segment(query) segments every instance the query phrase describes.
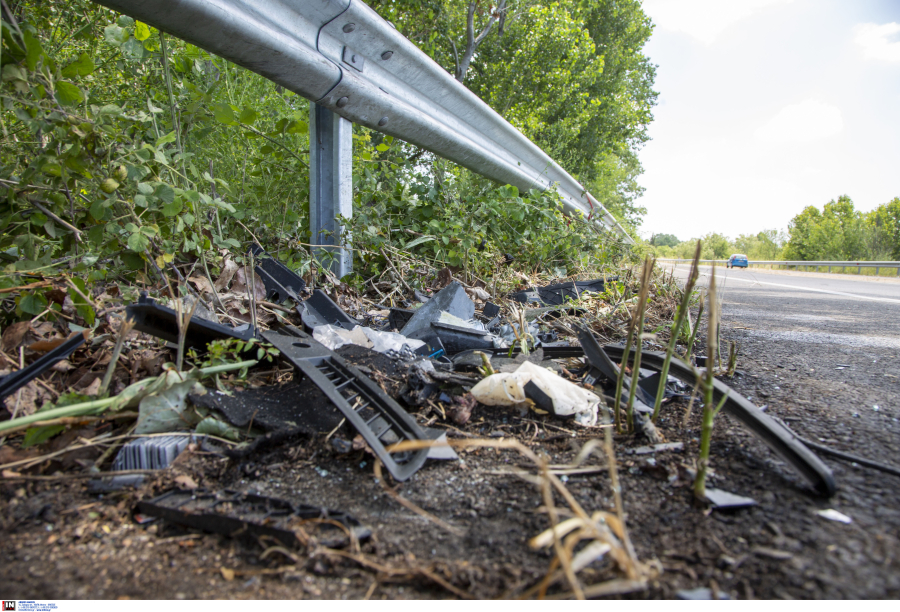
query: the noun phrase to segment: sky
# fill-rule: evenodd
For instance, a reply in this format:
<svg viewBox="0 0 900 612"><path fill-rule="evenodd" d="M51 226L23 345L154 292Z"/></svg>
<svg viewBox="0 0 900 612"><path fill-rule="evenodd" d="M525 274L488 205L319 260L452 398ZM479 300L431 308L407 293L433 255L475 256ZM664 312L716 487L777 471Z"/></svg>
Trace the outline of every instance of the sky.
<svg viewBox="0 0 900 612"><path fill-rule="evenodd" d="M648 239L655 233L675 234L682 241L716 231L732 238L769 229L786 230L790 220L808 206L821 206L846 193L860 211L868 211L900 195L900 0L644 0L644 9L656 26L643 52L658 66L655 88L660 94L649 133L651 139L638 154L645 170L639 181L646 191L636 202L648 210L639 232Z"/></svg>

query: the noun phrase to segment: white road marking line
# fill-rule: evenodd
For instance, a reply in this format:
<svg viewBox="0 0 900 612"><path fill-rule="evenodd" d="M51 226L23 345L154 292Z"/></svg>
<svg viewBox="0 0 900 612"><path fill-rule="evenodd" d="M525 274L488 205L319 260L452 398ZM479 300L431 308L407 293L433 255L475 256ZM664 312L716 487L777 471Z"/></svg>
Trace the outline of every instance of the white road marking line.
<svg viewBox="0 0 900 612"><path fill-rule="evenodd" d="M738 278L730 276L726 274L725 279L741 282L745 282L757 284L788 288L805 291L821 293L841 296L874 301L900 304L900 300L896 299L885 298L864 296L861 295L829 290L811 288L785 284L766 282L755 280ZM708 273L700 272L701 276L709 276ZM680 267L677 263L675 267Z"/></svg>

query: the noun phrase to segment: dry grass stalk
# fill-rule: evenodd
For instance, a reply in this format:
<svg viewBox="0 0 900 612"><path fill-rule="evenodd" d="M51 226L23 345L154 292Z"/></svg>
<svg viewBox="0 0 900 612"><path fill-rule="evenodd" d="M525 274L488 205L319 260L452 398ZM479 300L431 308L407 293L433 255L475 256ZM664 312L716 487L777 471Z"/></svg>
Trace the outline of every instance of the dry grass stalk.
<svg viewBox="0 0 900 612"><path fill-rule="evenodd" d="M455 448L489 448L514 450L532 462L538 469L538 483L551 524L548 531L531 541L541 543L551 538L556 554L543 581L525 593L525 597L546 592L547 588L562 577L566 578L573 595L577 598L584 598L586 594L577 577L574 563L574 549L582 540L596 541L609 546L609 553L629 581L643 581L646 571L637 559L626 530L612 447L612 438L610 428L604 428L608 435L604 443L605 455L608 460L617 504L617 514L601 511L589 515L571 494L562 482L552 473L546 460L516 440L488 440L484 439L448 440L447 444ZM402 497L383 483L380 462L376 462L376 475L390 493L398 502L443 528L455 531L455 529ZM577 531L570 534L568 526L560 527L559 515L561 511L553 502L553 492L560 495L568 507L567 513L575 516ZM430 447L435 443L427 441L406 441L392 446L387 450L394 452ZM599 442L592 441L578 454L578 460L582 461L592 453L598 453ZM557 574L558 567L562 573Z"/></svg>
<svg viewBox="0 0 900 612"><path fill-rule="evenodd" d="M107 392L119 358L124 341L129 333L135 327L135 322L129 318L125 318L120 325L116 342L111 358L99 390L99 395L102 396Z"/></svg>
<svg viewBox="0 0 900 612"><path fill-rule="evenodd" d="M627 407L627 425L629 433L634 431L634 420L633 416L634 404L640 376L640 369L643 341L646 306L651 282L651 278L655 260L651 257L646 257L644 264L641 279L639 298L636 315L638 319L636 331L636 343L634 361L632 368L632 376ZM622 357L627 360L629 352ZM661 381L660 385L665 386Z"/></svg>

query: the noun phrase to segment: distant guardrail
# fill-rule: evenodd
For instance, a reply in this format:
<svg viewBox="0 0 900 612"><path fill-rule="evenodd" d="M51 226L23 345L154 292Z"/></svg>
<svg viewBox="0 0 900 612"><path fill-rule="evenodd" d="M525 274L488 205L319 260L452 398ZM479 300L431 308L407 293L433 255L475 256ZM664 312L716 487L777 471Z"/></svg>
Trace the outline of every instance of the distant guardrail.
<svg viewBox="0 0 900 612"><path fill-rule="evenodd" d="M813 267L817 273L821 267L826 267L829 273L833 267L842 268L842 272L849 268L857 267L857 273L861 274L862 268L875 268L875 274L878 275L880 268L892 268L897 270L897 275L900 276L900 262L896 261L794 261L774 260L770 261L760 260L754 261L748 261L749 266L758 265L765 265L782 267L786 269L795 268L795 269L804 268L808 271ZM658 258L658 262L691 263L691 259ZM728 260L700 260L700 263L718 265L725 265Z"/></svg>

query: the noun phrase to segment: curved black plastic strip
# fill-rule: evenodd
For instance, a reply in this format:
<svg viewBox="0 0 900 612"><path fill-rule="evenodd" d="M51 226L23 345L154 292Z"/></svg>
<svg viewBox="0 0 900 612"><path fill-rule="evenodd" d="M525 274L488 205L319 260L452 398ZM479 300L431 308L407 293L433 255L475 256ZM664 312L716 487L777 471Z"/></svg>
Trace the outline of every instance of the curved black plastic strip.
<svg viewBox="0 0 900 612"><path fill-rule="evenodd" d="M77 333L27 367L0 378L0 400L17 390L57 363L66 358L85 342L85 337L83 333Z"/></svg>
<svg viewBox="0 0 900 612"><path fill-rule="evenodd" d="M836 486L832 472L815 453L802 443L796 435L766 414L751 402L719 380L714 378L714 401L719 402L724 395L729 394L723 407L724 411L740 421L777 454L796 468L814 487L821 495L830 497L836 492ZM673 357L670 362L669 374L688 384L695 384L696 378L692 369L679 359ZM662 368L665 358L663 353L642 351L642 364L658 369ZM625 347L608 345L603 348L613 358L621 359Z"/></svg>

